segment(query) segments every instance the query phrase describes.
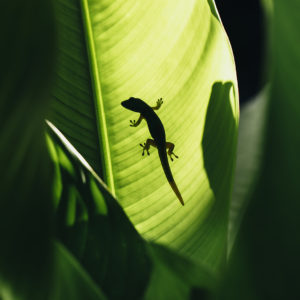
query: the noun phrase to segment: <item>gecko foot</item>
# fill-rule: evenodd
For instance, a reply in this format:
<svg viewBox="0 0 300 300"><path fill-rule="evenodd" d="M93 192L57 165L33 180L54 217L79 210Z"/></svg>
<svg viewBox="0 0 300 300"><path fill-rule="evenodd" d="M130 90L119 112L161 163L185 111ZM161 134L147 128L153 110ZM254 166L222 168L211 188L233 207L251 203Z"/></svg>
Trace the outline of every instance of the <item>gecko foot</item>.
<svg viewBox="0 0 300 300"><path fill-rule="evenodd" d="M144 156L144 152L146 151L148 156L150 155L149 150L149 149L146 144L145 142L144 144L140 144L140 145L143 149L142 156Z"/></svg>
<svg viewBox="0 0 300 300"><path fill-rule="evenodd" d="M172 162L174 159L173 160L172 155L176 158L178 159L179 158L176 154L172 152L168 152L168 154Z"/></svg>
<svg viewBox="0 0 300 300"><path fill-rule="evenodd" d="M156 102L156 106L152 107L153 110L158 110L161 106L163 103L163 102L162 98L159 98Z"/></svg>
<svg viewBox="0 0 300 300"><path fill-rule="evenodd" d="M138 121L134 120L130 120L130 124L131 122L130 126L132 127L136 127L137 126L136 123Z"/></svg>
<svg viewBox="0 0 300 300"><path fill-rule="evenodd" d="M160 108L163 103L163 99L161 98L159 98L156 103L158 108Z"/></svg>

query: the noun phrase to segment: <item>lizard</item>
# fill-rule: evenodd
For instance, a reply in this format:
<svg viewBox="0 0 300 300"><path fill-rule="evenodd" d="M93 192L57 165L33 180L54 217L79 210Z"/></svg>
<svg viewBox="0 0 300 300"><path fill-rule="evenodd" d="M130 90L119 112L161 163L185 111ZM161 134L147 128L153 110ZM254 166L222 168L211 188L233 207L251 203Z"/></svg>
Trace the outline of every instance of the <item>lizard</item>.
<svg viewBox="0 0 300 300"><path fill-rule="evenodd" d="M145 119L147 123L149 131L153 139L147 139L145 143L140 145L143 149L142 155L143 157L146 150L148 156L150 155L149 151L150 145L157 148L163 170L168 181L171 187L175 193L181 204L184 205L183 199L174 179L169 165L168 154L172 162L173 160L173 156L177 158L179 157L173 153L175 145L170 142L166 142L166 136L164 127L160 119L154 111L159 109L163 103L162 98L158 99L155 107L150 107L147 103L142 100L138 98L130 97L130 98L121 102L121 105L125 108L132 111L140 113L139 119L137 121L133 120L130 120L130 127L136 127L140 124L143 119Z"/></svg>

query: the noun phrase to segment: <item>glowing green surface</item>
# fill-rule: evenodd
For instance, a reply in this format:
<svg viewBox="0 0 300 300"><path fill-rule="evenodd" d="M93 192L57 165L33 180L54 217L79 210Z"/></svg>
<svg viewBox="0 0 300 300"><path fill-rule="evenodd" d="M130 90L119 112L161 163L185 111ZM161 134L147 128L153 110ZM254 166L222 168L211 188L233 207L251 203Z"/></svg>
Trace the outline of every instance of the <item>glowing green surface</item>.
<svg viewBox="0 0 300 300"><path fill-rule="evenodd" d="M210 265L216 264L225 251L228 207L235 153L238 115L237 83L233 58L227 37L211 3L203 0L193 1L134 1L81 1L81 6L75 6L72 1L60 0L58 4L60 37L60 51L56 87L53 92L52 115L50 119L63 133L107 183L138 231L147 239L164 244L194 259L200 259ZM180 157L170 166L186 205L182 207L165 179L156 150L152 149L150 157L142 157L139 144L150 137L145 121L137 128L129 127L129 119L138 119L138 115L122 108L120 102L131 96L138 97L153 105L160 96L165 100L158 113L165 127L167 139L175 144L175 153ZM204 130L206 139L202 144Z"/></svg>

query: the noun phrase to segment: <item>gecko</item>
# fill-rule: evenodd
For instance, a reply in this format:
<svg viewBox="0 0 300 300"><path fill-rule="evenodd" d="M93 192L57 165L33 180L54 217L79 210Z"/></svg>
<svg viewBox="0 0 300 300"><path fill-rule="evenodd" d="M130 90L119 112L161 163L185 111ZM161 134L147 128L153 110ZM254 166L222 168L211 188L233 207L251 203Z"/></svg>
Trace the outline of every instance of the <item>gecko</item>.
<svg viewBox="0 0 300 300"><path fill-rule="evenodd" d="M121 102L121 105L125 108L132 111L140 113L139 119L136 121L134 120L130 120L130 127L136 127L140 124L143 119L145 119L147 123L149 131L153 139L147 139L145 143L140 145L143 149L142 156L146 150L148 156L150 155L149 151L150 145L157 148L163 170L168 181L171 187L175 193L181 204L184 205L183 199L174 179L169 165L168 154L172 162L173 161L173 157L178 158L173 152L175 145L172 143L166 141L166 136L164 127L160 119L154 111L159 109L163 103L162 98L158 99L155 107L151 107L146 103L142 100L138 98L130 97L129 99Z"/></svg>

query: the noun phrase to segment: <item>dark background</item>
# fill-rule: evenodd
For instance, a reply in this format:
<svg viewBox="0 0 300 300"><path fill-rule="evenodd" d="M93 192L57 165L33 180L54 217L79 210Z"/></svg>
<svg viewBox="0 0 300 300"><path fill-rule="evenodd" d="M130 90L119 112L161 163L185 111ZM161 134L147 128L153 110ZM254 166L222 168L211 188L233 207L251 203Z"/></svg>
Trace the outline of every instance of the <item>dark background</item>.
<svg viewBox="0 0 300 300"><path fill-rule="evenodd" d="M259 0L244 1L236 0L215 0L219 13L226 31L229 37L232 46L236 64L240 98L240 102L241 106L257 94L262 87L264 80L262 76L263 72L262 67L262 62L264 51L264 32L263 11Z"/></svg>

